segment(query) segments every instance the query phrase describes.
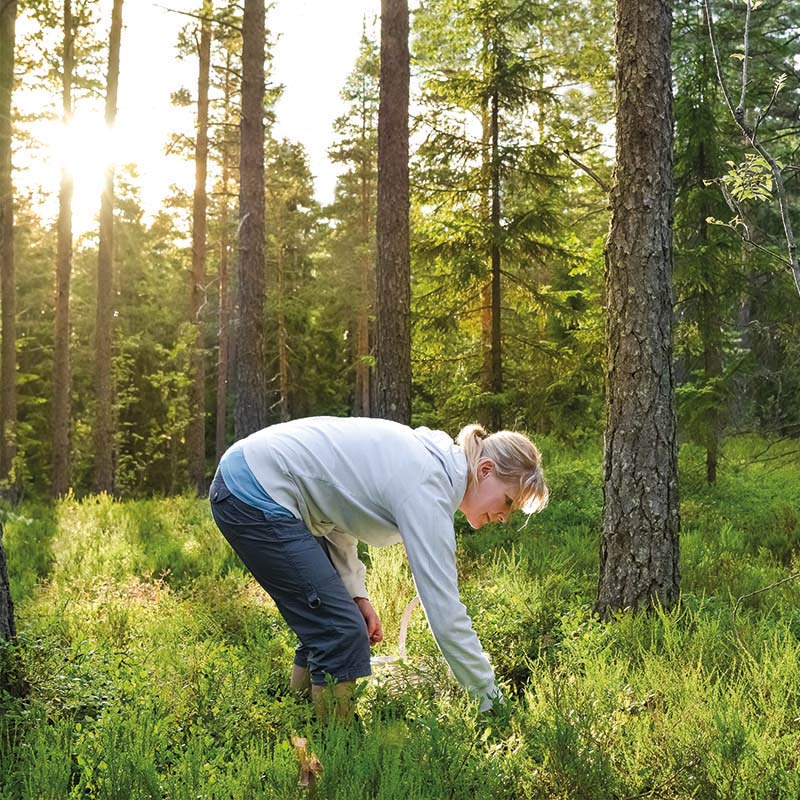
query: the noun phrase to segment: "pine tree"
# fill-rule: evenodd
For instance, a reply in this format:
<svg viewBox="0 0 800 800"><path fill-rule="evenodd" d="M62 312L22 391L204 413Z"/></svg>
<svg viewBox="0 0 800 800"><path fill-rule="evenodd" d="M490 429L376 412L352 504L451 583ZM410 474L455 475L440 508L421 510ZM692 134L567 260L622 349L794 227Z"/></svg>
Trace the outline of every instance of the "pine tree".
<svg viewBox="0 0 800 800"><path fill-rule="evenodd" d="M198 46L198 75L196 135L194 152L195 168L195 182L192 221L192 260L191 319L195 329L195 339L192 358L192 393L191 406L192 414L187 433L191 482L200 496L206 492L205 465L206 460L205 445L205 413L206 391L205 349L203 339L203 314L206 304L206 263L207 199L206 186L208 158L209 91L213 3L205 0L201 9L202 18Z"/></svg>
<svg viewBox="0 0 800 800"><path fill-rule="evenodd" d="M70 469L71 382L70 375L70 283L72 268L72 210L73 178L66 166L62 166L59 198L57 259L56 264L56 287L53 386L53 461L52 492L55 497L63 496L69 489L71 480ZM75 34L71 0L63 0L63 60L62 85L63 121L65 128L70 124L73 112L72 89L74 69L74 42Z"/></svg>
<svg viewBox="0 0 800 800"><path fill-rule="evenodd" d="M239 18L239 10L229 5L220 10L213 44L219 64L212 68L212 80L221 99L219 105L220 113L212 130L211 152L219 171L219 179L212 200L212 215L211 224L217 245L218 258L217 281L217 344L215 438L215 462L219 461L227 447L228 391L231 369L233 301L231 255L237 225L234 188L238 180L239 140L239 104L241 65L241 37L233 25Z"/></svg>
<svg viewBox="0 0 800 800"><path fill-rule="evenodd" d="M625 608L642 609L657 603L669 608L677 599L679 590L677 448L672 351L672 215L673 187L672 164L673 130L670 56L672 12L670 0L618 0L616 23L617 89L617 143L616 184L611 192L612 222L607 245L607 419L605 435L604 497L600 574L597 609L604 618Z"/></svg>
<svg viewBox="0 0 800 800"><path fill-rule="evenodd" d="M239 314L236 345L236 400L235 423L236 437L240 438L267 425L267 387L265 375L265 352L264 179L264 113L265 81L264 77L265 39L264 3L253 0L245 0L242 30L243 39L239 227Z"/></svg>
<svg viewBox="0 0 800 800"><path fill-rule="evenodd" d="M377 123L379 96L379 61L377 48L364 29L355 69L348 77L340 96L346 105L346 112L335 121L334 130L337 138L330 152L331 161L347 167L337 180L334 202L326 211L335 222L328 245L331 256L332 279L338 283L343 313L348 317L347 331L353 380L351 411L355 416L370 416L372 412L372 353L374 340L376 231L377 175Z"/></svg>
<svg viewBox="0 0 800 800"><path fill-rule="evenodd" d="M2 314L2 363L0 377L3 387L0 391L0 481L5 482L10 476L13 453L13 427L16 420L16 363L14 353L15 333L13 323L14 306L13 197L11 170L12 127L11 122L11 99L13 88L15 35L17 3L13 0L0 7L0 270ZM14 639L15 633L13 604L10 592L3 541L2 521L0 523L0 640Z"/></svg>
<svg viewBox="0 0 800 800"><path fill-rule="evenodd" d="M407 0L382 0L380 74L380 97L378 131L378 165L376 293L376 348L375 409L376 415L407 424L411 421L411 349L409 215L409 43L409 17Z"/></svg>
<svg viewBox="0 0 800 800"><path fill-rule="evenodd" d="M728 132L723 122L712 57L703 19L695 5L679 3L676 8L674 71L677 90L675 99L676 139L675 277L679 312L676 338L679 368L686 374L681 389L681 428L706 448L706 475L709 483L715 483L721 441L730 388L725 376L734 362L725 344L733 335L739 297L747 285L741 270L741 248L708 220L725 215L723 196L712 183L730 154L726 139Z"/></svg>
<svg viewBox="0 0 800 800"><path fill-rule="evenodd" d="M114 211L114 164L107 164L105 172L104 188L101 197L95 342L96 351L94 444L95 448L94 489L99 492L113 492L113 422L112 347L113 312L113 233ZM110 36L105 105L105 119L107 127L112 128L116 120L123 0L114 0Z"/></svg>
<svg viewBox="0 0 800 800"><path fill-rule="evenodd" d="M417 221L415 276L420 290L418 312L420 334L430 333L423 350L438 349L437 340L448 331L452 338L446 347L450 372L458 365L457 376L446 395L465 404L460 414L475 413L492 428L502 425L504 407L511 404L512 391L504 364L507 350L519 351L513 371L530 358L531 328L542 318L541 305L549 299L539 288L552 275L555 265L569 258L559 186L570 185L566 162L559 164L558 147L575 145L566 132L570 126L582 133L585 125L576 126L576 116L569 108L569 125L559 123L554 92L545 85L545 75L556 86L576 81L565 74L576 69L559 66L553 53L551 17L561 12L561 5L545 7L535 2L436 0L417 15L416 51L422 77L425 139L420 148L415 181L421 213ZM530 307L533 299L538 307L535 319L516 313L520 305ZM505 293L516 302L504 302Z"/></svg>
<svg viewBox="0 0 800 800"><path fill-rule="evenodd" d="M14 79L14 61L17 0L9 0L0 7L0 304L2 308L0 327L2 346L0 353L0 489L14 494L13 485L15 481L13 466L16 448L17 396L16 379L16 287L14 253L14 202L12 178L12 110L11 101Z"/></svg>
<svg viewBox="0 0 800 800"><path fill-rule="evenodd" d="M275 332L267 340L267 360L277 391L277 399L270 411L271 417L283 421L310 413L318 389L311 384L327 384L330 379L325 373L326 357L316 355L315 339L322 336L315 328L324 303L324 293L319 292L319 284L327 280L327 276L316 276L312 266L312 257L319 238L319 207L314 198L313 178L303 146L286 140L276 141L270 138L267 143L266 194L266 255L269 330ZM335 372L338 366L334 363L328 368Z"/></svg>

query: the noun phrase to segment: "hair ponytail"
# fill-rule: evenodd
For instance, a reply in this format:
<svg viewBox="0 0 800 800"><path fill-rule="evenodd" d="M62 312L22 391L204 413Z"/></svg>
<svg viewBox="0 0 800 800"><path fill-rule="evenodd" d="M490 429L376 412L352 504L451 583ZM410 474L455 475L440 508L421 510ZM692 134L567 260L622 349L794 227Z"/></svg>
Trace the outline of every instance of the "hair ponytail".
<svg viewBox="0 0 800 800"><path fill-rule="evenodd" d="M477 483L477 478L478 464L482 454L483 446L483 441L487 436L486 430L479 424L475 423L463 427L456 439L456 443L463 448L467 463L469 473L473 481Z"/></svg>

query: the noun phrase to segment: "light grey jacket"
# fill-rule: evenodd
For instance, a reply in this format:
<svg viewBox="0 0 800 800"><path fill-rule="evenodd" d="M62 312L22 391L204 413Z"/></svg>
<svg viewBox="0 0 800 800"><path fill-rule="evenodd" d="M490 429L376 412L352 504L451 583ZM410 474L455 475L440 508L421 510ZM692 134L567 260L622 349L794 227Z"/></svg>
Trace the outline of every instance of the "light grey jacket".
<svg viewBox="0 0 800 800"><path fill-rule="evenodd" d="M313 534L329 539L332 560L351 596L367 596L364 565L357 558L357 539L378 547L403 542L415 584L436 642L460 684L483 699L482 708L490 707L492 697L498 695L492 668L480 644L464 605L459 601L453 518L467 487L467 464L462 450L446 433L423 428L413 429L391 421L367 418L312 417L275 425L250 435L242 442L244 457L252 473L272 498L304 521Z"/></svg>

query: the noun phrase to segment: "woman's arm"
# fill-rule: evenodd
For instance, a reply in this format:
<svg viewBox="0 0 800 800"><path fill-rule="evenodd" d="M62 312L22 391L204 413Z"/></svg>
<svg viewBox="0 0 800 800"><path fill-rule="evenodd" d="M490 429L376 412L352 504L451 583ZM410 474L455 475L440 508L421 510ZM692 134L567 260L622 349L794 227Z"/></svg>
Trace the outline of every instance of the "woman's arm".
<svg viewBox="0 0 800 800"><path fill-rule="evenodd" d="M328 552L334 567L342 579L345 586L350 593L364 618L371 644L375 644L383 640L382 626L379 617L368 599L365 581L365 566L358 557L357 550L358 539L342 531L334 530L325 535L328 546Z"/></svg>
<svg viewBox="0 0 800 800"><path fill-rule="evenodd" d="M328 552L334 567L341 578L347 590L352 597L368 597L365 580L366 574L365 566L358 558L357 549L358 539L340 530L331 530L325 536L328 546Z"/></svg>
<svg viewBox="0 0 800 800"><path fill-rule="evenodd" d="M481 710L488 709L499 695L493 670L482 648L465 607L459 598L455 551L455 537L452 512L449 498L452 491L445 476L439 475L434 471L423 480L412 494L396 505L396 518L405 546L414 581L436 642L460 684L481 698Z"/></svg>

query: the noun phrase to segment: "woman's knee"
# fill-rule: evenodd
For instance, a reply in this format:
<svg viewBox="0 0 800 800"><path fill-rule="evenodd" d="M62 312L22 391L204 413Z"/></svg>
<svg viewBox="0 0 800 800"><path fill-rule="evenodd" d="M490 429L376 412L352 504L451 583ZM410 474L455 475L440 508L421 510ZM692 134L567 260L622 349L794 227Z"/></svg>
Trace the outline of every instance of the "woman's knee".
<svg viewBox="0 0 800 800"><path fill-rule="evenodd" d="M310 653L309 662L312 683L318 685L324 684L331 678L337 681L347 681L370 675L370 645L366 625L357 608L353 602L354 615L340 615L334 628L321 640L312 644L309 648Z"/></svg>

